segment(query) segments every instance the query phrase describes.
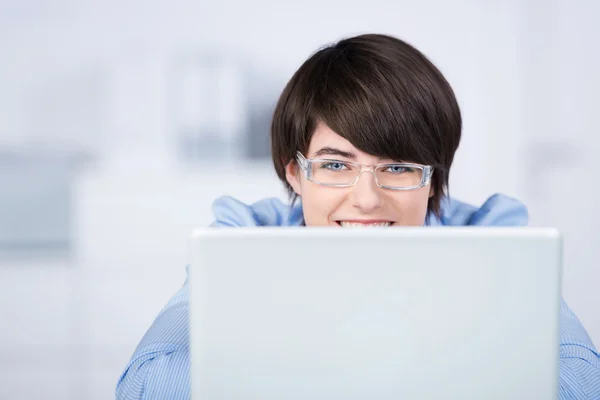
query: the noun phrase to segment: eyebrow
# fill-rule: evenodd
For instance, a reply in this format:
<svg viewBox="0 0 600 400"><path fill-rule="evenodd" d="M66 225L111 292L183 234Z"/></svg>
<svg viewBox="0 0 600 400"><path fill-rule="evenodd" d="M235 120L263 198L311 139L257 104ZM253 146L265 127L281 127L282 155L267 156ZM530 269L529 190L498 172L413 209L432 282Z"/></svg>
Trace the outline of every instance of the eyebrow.
<svg viewBox="0 0 600 400"><path fill-rule="evenodd" d="M355 153L351 152L344 151L336 148L326 146L322 148L316 152L314 157L316 158L324 156L338 156L350 159L355 161L357 157L356 157ZM404 163L404 161L393 161L390 163ZM384 160L380 156L379 161Z"/></svg>
<svg viewBox="0 0 600 400"><path fill-rule="evenodd" d="M320 157L325 155L334 156L340 156L346 158L353 159L351 160L356 160L356 156L355 154L351 152L347 152L336 148L330 147L323 147L315 153L315 157Z"/></svg>

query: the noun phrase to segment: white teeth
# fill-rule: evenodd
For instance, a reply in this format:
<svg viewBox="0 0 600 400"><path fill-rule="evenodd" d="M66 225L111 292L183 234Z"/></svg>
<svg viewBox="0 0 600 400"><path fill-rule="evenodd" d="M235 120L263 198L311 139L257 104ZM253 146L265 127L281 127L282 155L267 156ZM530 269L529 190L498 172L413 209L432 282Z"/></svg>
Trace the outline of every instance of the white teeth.
<svg viewBox="0 0 600 400"><path fill-rule="evenodd" d="M341 221L340 224L343 227L352 227L350 228L358 227L362 228L367 227L367 228L378 227L386 227L390 226L391 222L370 223L365 223L347 222Z"/></svg>

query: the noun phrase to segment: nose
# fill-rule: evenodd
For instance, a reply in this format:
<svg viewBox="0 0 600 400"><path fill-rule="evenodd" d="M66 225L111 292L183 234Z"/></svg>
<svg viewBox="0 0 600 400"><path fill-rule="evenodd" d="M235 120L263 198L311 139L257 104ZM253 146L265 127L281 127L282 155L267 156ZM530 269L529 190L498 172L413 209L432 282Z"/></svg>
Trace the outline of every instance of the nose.
<svg viewBox="0 0 600 400"><path fill-rule="evenodd" d="M351 195L351 199L353 206L357 207L366 214L371 213L381 207L383 200L381 192L382 189L377 186L374 173L371 171L363 171L360 175L358 181L352 189Z"/></svg>

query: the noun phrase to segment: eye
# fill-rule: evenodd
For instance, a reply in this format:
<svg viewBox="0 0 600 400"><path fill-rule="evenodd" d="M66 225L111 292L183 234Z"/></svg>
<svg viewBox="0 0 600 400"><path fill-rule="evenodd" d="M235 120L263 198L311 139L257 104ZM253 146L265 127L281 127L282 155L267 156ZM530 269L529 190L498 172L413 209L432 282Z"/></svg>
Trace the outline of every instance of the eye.
<svg viewBox="0 0 600 400"><path fill-rule="evenodd" d="M401 165L390 165L386 167L385 171L388 172L395 174L409 173L413 171L413 169L412 168Z"/></svg>
<svg viewBox="0 0 600 400"><path fill-rule="evenodd" d="M327 162L322 164L321 168L326 169L333 171L341 171L348 168L345 163L337 162Z"/></svg>

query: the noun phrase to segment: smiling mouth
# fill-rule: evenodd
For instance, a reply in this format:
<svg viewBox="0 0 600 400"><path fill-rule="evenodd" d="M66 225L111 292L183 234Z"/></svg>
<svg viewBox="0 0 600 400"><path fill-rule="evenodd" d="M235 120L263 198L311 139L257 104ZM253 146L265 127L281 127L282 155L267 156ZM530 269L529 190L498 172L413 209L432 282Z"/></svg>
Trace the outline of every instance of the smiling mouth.
<svg viewBox="0 0 600 400"><path fill-rule="evenodd" d="M393 223L389 221L335 221L340 226L346 228L370 228L385 227L389 227Z"/></svg>

